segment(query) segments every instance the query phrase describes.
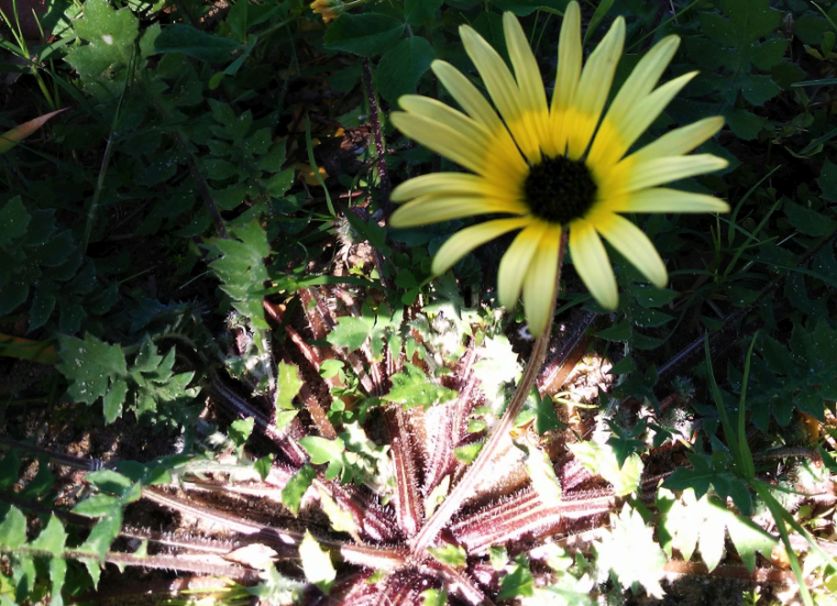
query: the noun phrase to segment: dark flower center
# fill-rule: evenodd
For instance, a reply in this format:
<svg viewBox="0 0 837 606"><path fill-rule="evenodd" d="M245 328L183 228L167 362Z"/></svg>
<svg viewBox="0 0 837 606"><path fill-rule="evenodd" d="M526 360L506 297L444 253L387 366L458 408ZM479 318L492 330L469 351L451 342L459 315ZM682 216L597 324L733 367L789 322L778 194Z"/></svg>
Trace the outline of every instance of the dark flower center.
<svg viewBox="0 0 837 606"><path fill-rule="evenodd" d="M597 187L588 168L584 162L571 160L562 156L551 158L544 158L538 165L532 166L524 184L525 199L533 215L553 223L566 224L585 215L595 201Z"/></svg>

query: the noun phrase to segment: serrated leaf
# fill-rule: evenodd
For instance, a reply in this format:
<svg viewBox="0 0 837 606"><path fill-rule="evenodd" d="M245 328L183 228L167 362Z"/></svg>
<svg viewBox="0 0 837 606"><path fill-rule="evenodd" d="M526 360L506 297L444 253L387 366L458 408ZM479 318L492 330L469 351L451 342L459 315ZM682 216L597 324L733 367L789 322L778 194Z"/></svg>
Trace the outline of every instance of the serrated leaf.
<svg viewBox="0 0 837 606"><path fill-rule="evenodd" d="M502 579L498 596L498 600L506 600L518 597L532 596L534 592L534 578L528 566L522 558L517 561L514 568L506 575Z"/></svg>
<svg viewBox="0 0 837 606"><path fill-rule="evenodd" d="M301 467L290 479L283 488L281 494L282 503L295 515L299 514L299 509L303 495L307 491L316 475L316 470L311 466L306 464Z"/></svg>
<svg viewBox="0 0 837 606"><path fill-rule="evenodd" d="M382 400L401 405L407 408L411 408L420 406L425 408L443 402L457 398L457 393L453 390L435 383L419 368L411 364L407 363L401 371L391 377L392 386L389 392L381 396Z"/></svg>
<svg viewBox="0 0 837 606"><path fill-rule="evenodd" d="M616 496L625 496L636 491L639 485L644 465L640 457L635 453L628 455L621 466L612 445L588 441L569 445L570 449L582 465L591 472L599 475L607 481L612 484Z"/></svg>
<svg viewBox="0 0 837 606"><path fill-rule="evenodd" d="M434 559L444 564L457 568L461 568L465 566L467 562L467 553L462 547L451 544L446 544L440 547L428 548L428 551Z"/></svg>
<svg viewBox="0 0 837 606"><path fill-rule="evenodd" d="M309 531L306 531L299 548L299 552L301 563L305 577L309 582L315 584L322 590L327 592L336 577L336 570L333 565L329 552L322 549L316 540Z"/></svg>
<svg viewBox="0 0 837 606"><path fill-rule="evenodd" d="M653 538L654 530L646 525L640 514L626 503L619 514L611 517L611 531L602 541L595 544L597 556L596 566L599 571L599 580L606 580L608 573L613 573L621 585L627 588L636 583L640 584L650 596L661 599L664 593L659 581L666 575L664 568L666 561L665 554Z"/></svg>
<svg viewBox="0 0 837 606"><path fill-rule="evenodd" d="M325 475L327 479L333 479L337 477L342 473L345 462L343 457L343 453L345 449L343 442L339 439L330 440L316 436L307 436L299 440L300 445L305 449L314 464L318 465L323 464L328 464Z"/></svg>
<svg viewBox="0 0 837 606"><path fill-rule="evenodd" d="M347 532L355 541L362 542L359 534L360 528L352 516L349 510L340 506L323 488L318 489L321 508L328 518L332 529L336 532Z"/></svg>
<svg viewBox="0 0 837 606"><path fill-rule="evenodd" d="M298 394L303 383L300 377L299 370L296 365L283 362L279 362L277 371L278 373L277 382L276 405L277 409L294 410L293 400Z"/></svg>
<svg viewBox="0 0 837 606"><path fill-rule="evenodd" d="M126 381L122 379L115 379L110 388L105 395L103 399L103 412L106 423L111 423L121 416L123 406L128 390L128 386Z"/></svg>
<svg viewBox="0 0 837 606"><path fill-rule="evenodd" d="M230 561L242 564L248 567L260 570L266 569L273 566L273 560L279 555L276 551L267 545L259 543L251 543L243 547L234 550L224 555L224 559Z"/></svg>
<svg viewBox="0 0 837 606"><path fill-rule="evenodd" d="M121 529L122 517L122 508L114 507L109 514L101 518L91 530L86 540L77 550L94 554L99 561L103 561L105 556L111 545L118 535Z"/></svg>
<svg viewBox="0 0 837 606"><path fill-rule="evenodd" d="M101 494L94 494L75 505L72 509L73 513L89 517L98 517L110 515L115 510L119 510L120 498L111 495Z"/></svg>
<svg viewBox="0 0 837 606"><path fill-rule="evenodd" d="M51 586L50 589L50 606L63 606L62 590L64 585L67 568L67 564L66 560L60 557L53 557L49 563L49 573Z"/></svg>
<svg viewBox="0 0 837 606"><path fill-rule="evenodd" d="M66 540L68 535L59 519L52 513L46 526L31 544L33 549L46 551L55 557L59 557L63 555Z"/></svg>
<svg viewBox="0 0 837 606"><path fill-rule="evenodd" d="M240 447L244 445L251 435L255 425L255 421L253 417L248 417L244 419L237 419L231 423L228 433L230 439L234 442L236 446Z"/></svg>
<svg viewBox="0 0 837 606"><path fill-rule="evenodd" d="M340 318L332 331L327 337L328 342L337 347L345 347L349 352L358 350L363 344L370 333L372 328L372 322L368 318L349 316L344 316Z"/></svg>
<svg viewBox="0 0 837 606"><path fill-rule="evenodd" d="M9 550L13 550L23 545L26 541L26 518L18 508L11 506L7 512L0 526L0 545Z"/></svg>
<svg viewBox="0 0 837 606"><path fill-rule="evenodd" d="M61 360L56 368L71 382L67 392L74 401L91 404L108 393L111 383L127 375L127 367L123 350L119 345L109 344L88 333L83 340L75 337L63 335L59 337L59 356Z"/></svg>
<svg viewBox="0 0 837 606"><path fill-rule="evenodd" d="M560 502L562 494L561 484L556 475L550 457L546 451L530 441L525 447L526 453L525 466L532 486L544 503L556 503Z"/></svg>
<svg viewBox="0 0 837 606"><path fill-rule="evenodd" d="M725 517L720 515L714 515L707 496L701 502L706 513L702 516L702 520L699 522L693 518L692 523L699 523L700 530L698 541L698 545L702 559L710 572L715 569L722 559L724 555L724 546L726 523Z"/></svg>
<svg viewBox="0 0 837 606"><path fill-rule="evenodd" d="M728 512L727 529L731 540L742 561L750 572L754 570L756 563L756 554L760 553L768 559L777 541L762 529L747 519L737 515L732 512Z"/></svg>
<svg viewBox="0 0 837 606"><path fill-rule="evenodd" d="M82 558L81 560L91 579L94 591L98 588L98 584L101 577L102 566L98 560L89 558Z"/></svg>

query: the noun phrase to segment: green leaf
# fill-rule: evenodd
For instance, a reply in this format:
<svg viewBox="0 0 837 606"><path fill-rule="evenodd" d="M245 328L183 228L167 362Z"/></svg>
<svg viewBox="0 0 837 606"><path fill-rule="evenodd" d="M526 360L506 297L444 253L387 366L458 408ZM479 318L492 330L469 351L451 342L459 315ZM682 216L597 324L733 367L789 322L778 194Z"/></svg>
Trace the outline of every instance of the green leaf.
<svg viewBox="0 0 837 606"><path fill-rule="evenodd" d="M666 555L653 539L654 529L646 526L640 514L626 503L619 515L611 515L611 532L594 545L597 555L596 566L600 572L600 579L605 578L608 572L612 573L623 587L628 588L635 583L640 584L651 597L661 599L664 593L659 581L665 576Z"/></svg>
<svg viewBox="0 0 837 606"><path fill-rule="evenodd" d="M588 441L569 445L570 450L583 466L591 472L599 475L607 481L612 484L616 496L626 496L636 491L639 485L643 468L642 459L635 453L629 454L621 466L613 447L609 444L600 444L596 442Z"/></svg>
<svg viewBox="0 0 837 606"><path fill-rule="evenodd" d="M299 440L300 445L304 448L311 458L312 463L317 465L324 464L328 465L325 475L327 479L333 479L342 473L345 465L343 454L345 449L342 440L338 439L330 440L316 436L307 436Z"/></svg>
<svg viewBox="0 0 837 606"><path fill-rule="evenodd" d="M120 500L117 496L102 494L101 493L92 495L76 504L72 509L73 513L89 517L98 517L110 515L115 510L120 509Z"/></svg>
<svg viewBox="0 0 837 606"><path fill-rule="evenodd" d="M111 423L121 416L122 412L122 408L128 391L128 384L122 379L115 379L103 399L103 412L106 423Z"/></svg>
<svg viewBox="0 0 837 606"><path fill-rule="evenodd" d="M795 203L789 199L785 199L783 203L783 210L793 227L806 235L817 237L827 236L833 233L837 227L837 222L829 217L812 209L806 207Z"/></svg>
<svg viewBox="0 0 837 606"><path fill-rule="evenodd" d="M751 573L756 567L756 553L761 553L765 558L769 558L777 541L761 528L748 519L727 510L727 529L731 540L742 561Z"/></svg>
<svg viewBox="0 0 837 606"><path fill-rule="evenodd" d="M350 351L356 351L361 347L372 330L373 322L365 317L344 316L340 318L332 331L327 337L328 342L337 347L343 347Z"/></svg>
<svg viewBox="0 0 837 606"><path fill-rule="evenodd" d="M50 592L50 606L63 606L62 590L64 585L67 568L67 563L65 559L58 557L53 557L49 563L49 573L51 585Z"/></svg>
<svg viewBox="0 0 837 606"><path fill-rule="evenodd" d="M52 513L46 526L35 540L30 544L33 549L46 551L55 557L59 557L63 555L66 540L68 535L59 519Z"/></svg>
<svg viewBox="0 0 837 606"><path fill-rule="evenodd" d="M281 495L282 503L290 510L293 515L298 515L301 502L303 496L310 486L313 480L316 476L316 470L309 465L305 464L293 475L282 490Z"/></svg>
<svg viewBox="0 0 837 606"><path fill-rule="evenodd" d="M429 68L431 63L435 57L435 52L429 41L419 36L413 36L403 40L384 53L375 71L375 83L378 91L381 95L390 105L395 106L399 97L404 94L415 92L416 88L421 77Z"/></svg>
<svg viewBox="0 0 837 606"><path fill-rule="evenodd" d="M474 461L485 443L483 441L479 441L456 447L454 450L454 455L457 460L458 461L466 465Z"/></svg>
<svg viewBox="0 0 837 606"><path fill-rule="evenodd" d="M299 548L299 554L304 575L308 582L316 585L322 590L327 592L336 577L336 570L333 565L329 552L321 548L310 532L306 530L304 537Z"/></svg>
<svg viewBox="0 0 837 606"><path fill-rule="evenodd" d="M94 554L99 562L103 561L107 552L121 530L122 516L122 510L117 507L112 509L110 514L101 518L91 530L86 540L78 550L85 551Z"/></svg>
<svg viewBox="0 0 837 606"><path fill-rule="evenodd" d="M337 504L337 503L324 488L318 488L321 508L328 518L331 528L336 532L347 532L356 542L361 542L359 526L353 517L351 511Z"/></svg>
<svg viewBox="0 0 837 606"><path fill-rule="evenodd" d="M134 52L134 44L139 30L138 21L129 8L113 9L107 0L87 0L84 5L83 17L74 24L76 34L88 44L73 47L67 53L66 59L78 72L84 85L94 90L106 86L109 81L118 80L117 76L123 76Z"/></svg>
<svg viewBox="0 0 837 606"><path fill-rule="evenodd" d="M253 464L255 470L263 481L267 478L273 465L274 455L271 453L260 458L256 460Z"/></svg>
<svg viewBox="0 0 837 606"><path fill-rule="evenodd" d="M837 201L837 165L826 159L822 167L820 176L817 180L822 192L823 197L828 201L833 202Z"/></svg>
<svg viewBox="0 0 837 606"><path fill-rule="evenodd" d="M610 341L620 342L629 340L632 334L632 328L630 322L626 320L624 320L597 332L595 336Z"/></svg>
<svg viewBox="0 0 837 606"><path fill-rule="evenodd" d="M237 419L230 424L230 428L228 432L229 437L238 447L242 447L250 437L254 428L255 422L254 417L248 417L244 419Z"/></svg>
<svg viewBox="0 0 837 606"><path fill-rule="evenodd" d="M91 404L110 393L113 383L127 376L127 366L122 347L109 344L88 333L83 340L75 337L63 335L59 337L59 356L61 360L57 368L69 381L68 395L75 401ZM111 405L120 393L121 386L111 396Z"/></svg>
<svg viewBox="0 0 837 606"><path fill-rule="evenodd" d="M506 600L521 596L532 596L534 593L534 578L524 558L518 558L517 562L512 571L503 577L500 586L500 591L498 595L498 600Z"/></svg>
<svg viewBox="0 0 837 606"><path fill-rule="evenodd" d="M463 568L467 562L467 553L462 547L451 544L444 544L442 547L428 548L428 551L434 559L444 564L457 568Z"/></svg>
<svg viewBox="0 0 837 606"><path fill-rule="evenodd" d="M299 374L299 370L297 366L283 361L278 364L278 375L277 382L276 405L277 409L294 410L293 400L298 394L303 384Z"/></svg>
<svg viewBox="0 0 837 606"><path fill-rule="evenodd" d="M234 40L206 32L185 24L172 24L161 27L161 31L154 41L153 50L154 54L164 54L177 53L210 63L225 63L230 61L235 57L235 53L242 49L241 45Z"/></svg>
<svg viewBox="0 0 837 606"><path fill-rule="evenodd" d="M455 391L432 382L421 369L411 364L405 364L404 369L391 377L392 386L389 392L381 397L382 400L402 405L406 408L411 408L419 406L426 408L436 404L454 399L458 396Z"/></svg>
<svg viewBox="0 0 837 606"><path fill-rule="evenodd" d="M418 25L428 23L437 15L440 8L445 0L405 0L404 7L404 15L408 22L413 25Z"/></svg>
<svg viewBox="0 0 837 606"><path fill-rule="evenodd" d="M344 13L329 27L324 37L325 45L327 49L347 52L366 57L381 53L393 45L401 37L404 27L402 22L395 18L384 14L372 12L367 12L359 14Z"/></svg>
<svg viewBox="0 0 837 606"><path fill-rule="evenodd" d="M734 109L724 113L727 123L734 134L741 139L745 141L753 141L767 124L767 120L750 112L743 109Z"/></svg>
<svg viewBox="0 0 837 606"><path fill-rule="evenodd" d="M6 550L15 550L26 542L26 518L18 508L11 506L7 512L0 526L0 545Z"/></svg>
<svg viewBox="0 0 837 606"><path fill-rule="evenodd" d="M96 486L99 490L116 495L120 495L126 492L134 483L131 479L120 473L107 469L97 471L89 473L85 476L85 480Z"/></svg>
<svg viewBox="0 0 837 606"><path fill-rule="evenodd" d="M432 588L423 591L421 595L423 599L422 606L446 606L448 603L448 594L442 589L436 589Z"/></svg>
<svg viewBox="0 0 837 606"><path fill-rule="evenodd" d="M562 494L561 484L556 475L550 458L547 452L538 446L535 440L529 440L523 448L519 445L526 453L525 467L533 488L538 494L544 503L556 503L560 502Z"/></svg>

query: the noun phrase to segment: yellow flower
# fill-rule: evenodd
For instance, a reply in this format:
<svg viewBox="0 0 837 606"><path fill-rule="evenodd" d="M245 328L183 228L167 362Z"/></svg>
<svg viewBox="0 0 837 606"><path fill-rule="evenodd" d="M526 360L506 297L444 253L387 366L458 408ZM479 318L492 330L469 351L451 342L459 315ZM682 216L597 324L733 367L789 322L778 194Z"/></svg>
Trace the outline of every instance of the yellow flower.
<svg viewBox="0 0 837 606"><path fill-rule="evenodd" d="M445 61L434 61L432 70L464 112L425 96L407 95L398 100L403 112L394 112L390 119L402 133L470 171L422 175L400 184L391 195L395 202L408 202L392 215L391 226L415 226L479 215L508 214L462 229L445 242L434 258L432 271L439 275L477 247L505 233L520 230L499 263L498 295L501 305L512 308L522 294L530 331L537 336L545 329L556 290L557 263L562 230L568 230L569 249L578 274L595 299L605 308L614 309L618 302L617 285L601 236L659 288L667 283L666 267L648 237L620 213L727 212L728 205L715 197L659 187L665 183L725 168L728 162L710 154L686 155L721 129L723 119L714 116L674 130L634 152L631 147L695 73L689 73L656 86L680 43L676 36L665 37L644 56L604 111L625 37L624 19L618 18L583 66L582 59L580 12L576 1L568 4L560 34L556 83L549 102L536 60L517 19L509 12L503 16L504 32L512 69L480 35L467 25L459 28L465 50L477 69L493 106L463 74Z"/></svg>
<svg viewBox="0 0 837 606"><path fill-rule="evenodd" d="M315 13L320 14L324 23L328 23L342 14L345 10L345 4L340 0L314 0L310 6L311 10Z"/></svg>

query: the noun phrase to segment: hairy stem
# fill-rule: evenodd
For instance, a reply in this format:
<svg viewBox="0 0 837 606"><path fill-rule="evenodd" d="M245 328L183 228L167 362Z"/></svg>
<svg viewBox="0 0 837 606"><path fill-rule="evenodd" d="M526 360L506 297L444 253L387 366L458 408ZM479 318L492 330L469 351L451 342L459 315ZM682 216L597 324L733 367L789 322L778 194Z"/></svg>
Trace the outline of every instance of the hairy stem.
<svg viewBox="0 0 837 606"><path fill-rule="evenodd" d="M466 499L471 496L491 464L512 427L514 421L521 410L537 378L548 349L552 325L551 319L543 334L536 339L526 367L506 410L498 423L494 426L491 434L477 457L445 500L424 525L413 541L411 552L413 557L420 559L448 522L459 510ZM552 298L549 315L553 316L560 283L561 270L566 242L566 232L563 231L559 248L558 273L556 277L555 292Z"/></svg>

